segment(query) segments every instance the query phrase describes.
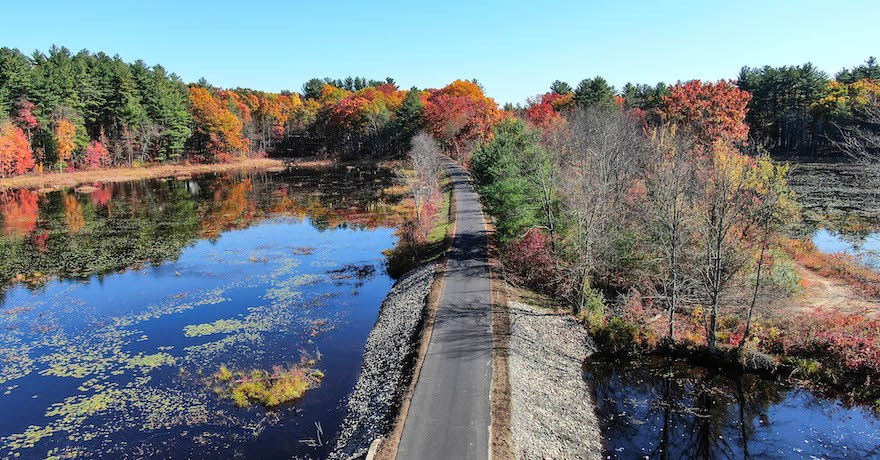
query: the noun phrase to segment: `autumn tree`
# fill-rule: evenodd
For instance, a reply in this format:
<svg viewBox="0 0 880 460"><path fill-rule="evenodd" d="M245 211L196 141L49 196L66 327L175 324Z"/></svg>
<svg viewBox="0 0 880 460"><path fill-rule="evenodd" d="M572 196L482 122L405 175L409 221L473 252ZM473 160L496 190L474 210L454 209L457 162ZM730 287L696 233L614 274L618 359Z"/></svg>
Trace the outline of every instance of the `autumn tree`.
<svg viewBox="0 0 880 460"><path fill-rule="evenodd" d="M30 144L25 134L22 129L7 121L0 123L0 176L6 176L22 174L31 170L35 165Z"/></svg>
<svg viewBox="0 0 880 460"><path fill-rule="evenodd" d="M15 103L13 117L13 121L26 133L29 143L32 139L32 131L38 128L40 124L35 114L35 105L26 98L21 98Z"/></svg>
<svg viewBox="0 0 880 460"><path fill-rule="evenodd" d="M242 132L243 124L221 101L206 89L201 87L190 87L190 93L193 115L196 127L192 141L196 149L208 160L229 161L235 156L244 153L248 146L248 140L243 137Z"/></svg>
<svg viewBox="0 0 880 460"><path fill-rule="evenodd" d="M686 83L679 83L670 87L670 94L662 98L663 103L662 112L668 122L678 125L682 129L692 133L700 145L709 151L719 139L724 142L747 142L750 129L745 122L748 104L751 98L750 94L724 79L715 83L693 80Z"/></svg>
<svg viewBox="0 0 880 460"><path fill-rule="evenodd" d="M76 126L67 118L57 118L54 123L54 134L57 147L57 158L60 163L67 163L71 160L76 147Z"/></svg>
<svg viewBox="0 0 880 460"><path fill-rule="evenodd" d="M746 193L751 196L748 219L752 229L748 239L759 247L755 263L755 274L750 301L746 313L746 322L740 349L744 346L751 336L754 315L762 289L766 283L765 278L772 267L773 260L770 251L771 238L788 222L797 217L797 209L787 182L790 169L788 165L776 163L763 151L753 158L746 185Z"/></svg>
<svg viewBox="0 0 880 460"><path fill-rule="evenodd" d="M702 185L697 199L699 217L698 230L700 244L703 248L703 262L695 281L702 288L702 297L707 310L706 317L707 346L710 352L716 351L719 311L731 282L748 262L742 244L746 237L742 234L747 228L751 216L749 211L755 202L747 191L753 166L751 159L729 145L719 141L709 156L704 158Z"/></svg>
<svg viewBox="0 0 880 460"><path fill-rule="evenodd" d="M439 90L432 90L428 96L425 106L425 116L428 129L437 140L459 160L466 162L473 147L480 141L488 138L491 134L491 128L502 116L494 100L485 96L479 85L470 81L458 80Z"/></svg>
<svg viewBox="0 0 880 460"><path fill-rule="evenodd" d="M98 168L108 166L111 160L110 153L102 143L98 141L91 141L85 152L83 163L90 168Z"/></svg>

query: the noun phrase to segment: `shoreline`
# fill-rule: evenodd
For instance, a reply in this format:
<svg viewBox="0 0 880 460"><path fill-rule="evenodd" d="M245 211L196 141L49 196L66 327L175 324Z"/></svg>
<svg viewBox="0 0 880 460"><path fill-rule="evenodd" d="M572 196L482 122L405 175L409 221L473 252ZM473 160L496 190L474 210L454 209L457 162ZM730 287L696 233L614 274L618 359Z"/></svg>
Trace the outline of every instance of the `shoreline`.
<svg viewBox="0 0 880 460"><path fill-rule="evenodd" d="M201 164L165 164L140 167L119 167L58 173L54 172L36 175L27 175L4 178L0 178L0 191L16 189L45 189L54 190L101 183L123 182L168 177L187 176L210 173L217 173L241 170L266 170L278 168L285 168L291 164L299 166L319 166L331 164L332 160L299 159L295 160L283 158L254 158L231 163Z"/></svg>
<svg viewBox="0 0 880 460"><path fill-rule="evenodd" d="M347 413L335 442L335 446L328 458L333 459L361 458L366 456L375 441L383 438L394 429L394 425L412 378L421 341L421 334L426 318L424 313L425 305L439 272L437 263L428 263L411 270L394 284L382 304L378 318L367 340L360 376L346 404Z"/></svg>

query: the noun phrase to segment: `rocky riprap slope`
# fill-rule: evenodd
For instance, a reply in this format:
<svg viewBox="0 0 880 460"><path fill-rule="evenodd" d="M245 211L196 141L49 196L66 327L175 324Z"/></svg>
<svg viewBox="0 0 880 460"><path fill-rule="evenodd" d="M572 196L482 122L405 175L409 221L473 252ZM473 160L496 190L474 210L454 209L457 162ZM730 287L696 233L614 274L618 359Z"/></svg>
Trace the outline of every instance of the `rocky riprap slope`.
<svg viewBox="0 0 880 460"><path fill-rule="evenodd" d="M348 401L348 411L340 431L331 459L361 458L366 454L373 440L385 436L392 427L404 393L409 385L418 348L426 299L433 283L436 264L428 264L413 270L402 277L390 290L381 307L378 319L366 342L360 377Z"/></svg>
<svg viewBox="0 0 880 460"><path fill-rule="evenodd" d="M556 314L517 302L508 302L511 331L509 342L509 379L511 390L511 426L517 459L600 459L602 452L601 437L591 390L583 375L583 361L596 350L585 328L571 316Z"/></svg>

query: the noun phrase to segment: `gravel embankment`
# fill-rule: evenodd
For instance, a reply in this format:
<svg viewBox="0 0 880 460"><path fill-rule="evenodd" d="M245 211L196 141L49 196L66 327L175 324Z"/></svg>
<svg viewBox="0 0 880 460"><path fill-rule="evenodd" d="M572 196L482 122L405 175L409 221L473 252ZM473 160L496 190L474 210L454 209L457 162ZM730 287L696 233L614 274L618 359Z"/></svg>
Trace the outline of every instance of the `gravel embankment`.
<svg viewBox="0 0 880 460"><path fill-rule="evenodd" d="M595 351L594 344L583 326L568 316L549 313L519 302L508 302L511 331L509 342L509 375L511 391L512 431L517 458L526 459L554 458L599 459L602 453L601 438L592 393L583 378L582 365L586 357Z"/></svg>
<svg viewBox="0 0 880 460"><path fill-rule="evenodd" d="M334 451L329 458L334 459L360 458L366 454L373 440L385 436L392 427L403 394L409 386L413 363L417 352L425 302L433 282L436 264L428 264L415 269L402 277L390 290L381 307L378 319L367 340L360 377L348 401L348 412L340 431Z"/></svg>

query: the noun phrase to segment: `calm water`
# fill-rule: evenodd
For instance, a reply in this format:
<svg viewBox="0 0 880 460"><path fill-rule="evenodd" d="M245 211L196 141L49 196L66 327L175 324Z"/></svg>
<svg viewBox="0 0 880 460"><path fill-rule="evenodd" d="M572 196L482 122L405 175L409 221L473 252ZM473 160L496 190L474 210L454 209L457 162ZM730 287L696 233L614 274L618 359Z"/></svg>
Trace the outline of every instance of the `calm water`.
<svg viewBox="0 0 880 460"><path fill-rule="evenodd" d="M812 241L819 251L830 254L841 253L852 255L867 266L876 270L880 268L880 233L874 232L848 232L819 228L812 236Z"/></svg>
<svg viewBox="0 0 880 460"><path fill-rule="evenodd" d="M0 457L44 458L48 456L134 458L324 457L344 415L344 402L357 379L364 342L376 318L380 304L391 285L382 251L393 247L401 210L391 171L369 167L336 167L326 169L209 176L105 185L98 188L37 193L23 189L0 195L0 275L4 286L0 301ZM223 364L232 369L264 369L297 363L304 354L320 358L315 366L326 374L322 384L298 401L270 411L258 406L242 409L208 389L207 378Z"/></svg>
<svg viewBox="0 0 880 460"><path fill-rule="evenodd" d="M649 358L641 362L595 361L587 364L586 377L593 385L607 458L634 459L638 458L665 459L693 458L732 459L848 458L859 459L880 458L880 418L869 409L845 406L838 400L821 397L789 384L766 380L753 375L731 376L666 358Z"/></svg>
<svg viewBox="0 0 880 460"><path fill-rule="evenodd" d="M852 255L873 269L880 269L880 216L880 201L878 197L877 179L871 176L865 167L844 163L804 163L794 165L790 179L790 184L801 206L807 234L820 251L828 254L841 253Z"/></svg>

